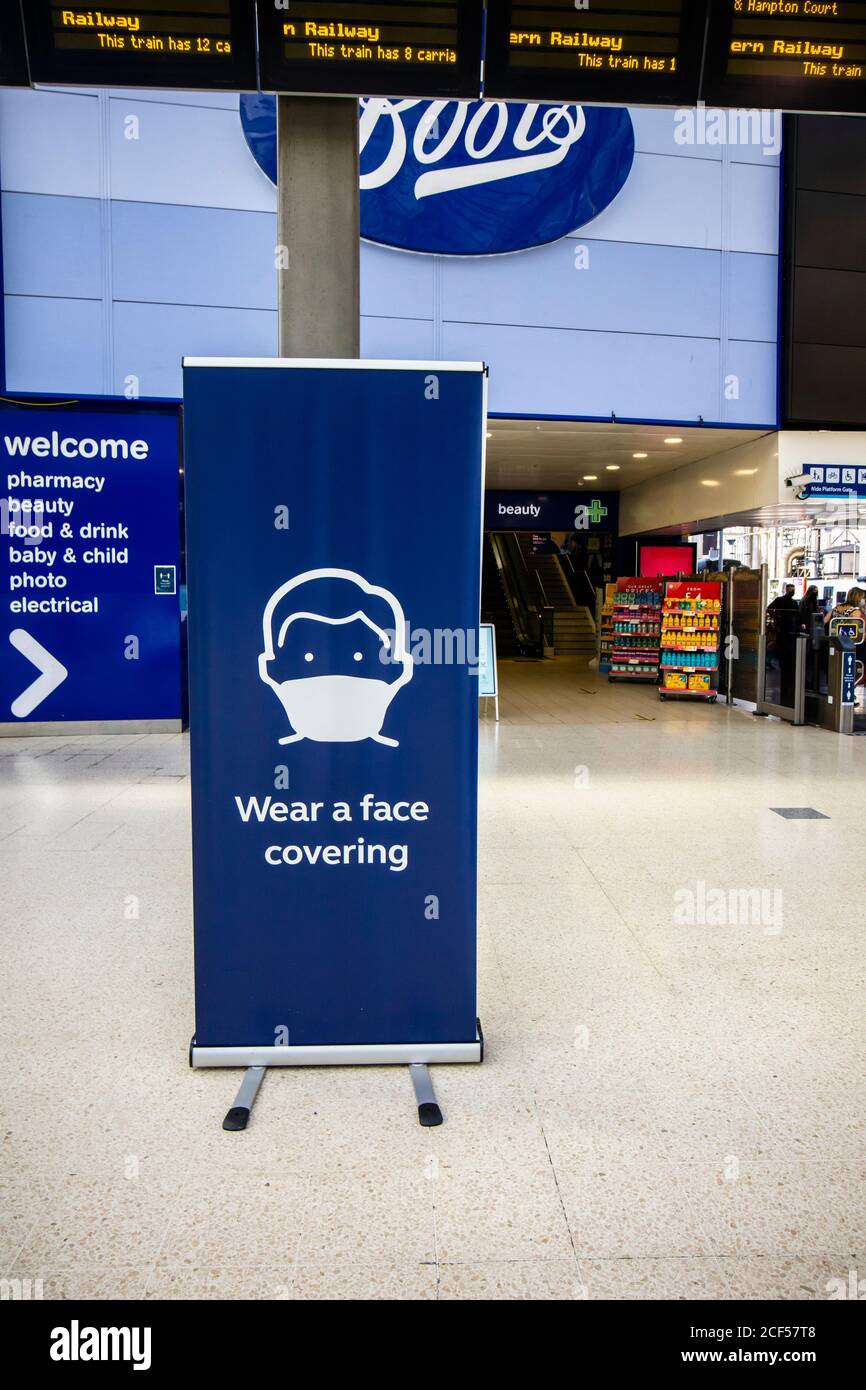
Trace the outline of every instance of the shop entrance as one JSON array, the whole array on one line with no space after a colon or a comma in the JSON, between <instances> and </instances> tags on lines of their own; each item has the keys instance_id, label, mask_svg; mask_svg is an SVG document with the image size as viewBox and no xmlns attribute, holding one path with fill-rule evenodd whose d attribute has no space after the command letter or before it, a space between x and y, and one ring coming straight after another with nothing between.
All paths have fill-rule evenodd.
<instances>
[{"instance_id":1,"label":"shop entrance","mask_svg":"<svg viewBox=\"0 0 866 1390\"><path fill-rule=\"evenodd\" d=\"M597 595L605 579L601 545L597 538L582 545L565 532L487 531L484 537L482 576L482 620L495 623L499 655L540 659L546 655L594 657L598 651L595 617Z\"/></svg>"}]
</instances>

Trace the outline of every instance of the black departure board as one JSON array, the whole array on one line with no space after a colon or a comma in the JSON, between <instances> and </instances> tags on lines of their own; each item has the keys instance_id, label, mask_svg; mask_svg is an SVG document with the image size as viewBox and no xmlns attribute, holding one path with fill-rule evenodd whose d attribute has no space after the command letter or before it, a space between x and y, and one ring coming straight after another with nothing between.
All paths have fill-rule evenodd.
<instances>
[{"instance_id":1,"label":"black departure board","mask_svg":"<svg viewBox=\"0 0 866 1390\"><path fill-rule=\"evenodd\" d=\"M29 86L29 76L24 43L20 6L17 0L0 0L0 86Z\"/></svg>"},{"instance_id":2,"label":"black departure board","mask_svg":"<svg viewBox=\"0 0 866 1390\"><path fill-rule=\"evenodd\" d=\"M849 0L712 0L708 35L703 96L707 102L721 105L785 109L797 111L866 112L866 4Z\"/></svg>"},{"instance_id":3,"label":"black departure board","mask_svg":"<svg viewBox=\"0 0 866 1390\"><path fill-rule=\"evenodd\" d=\"M139 3L106 3L103 7L46 0L25 0L24 15L32 82L56 84L233 90L256 89L255 18L253 0L143 0Z\"/></svg>"},{"instance_id":4,"label":"black departure board","mask_svg":"<svg viewBox=\"0 0 866 1390\"><path fill-rule=\"evenodd\" d=\"M705 0L594 0L586 7L577 7L573 0L489 0L485 62L485 96L491 98L631 104L688 104L697 102L706 22Z\"/></svg>"},{"instance_id":5,"label":"black departure board","mask_svg":"<svg viewBox=\"0 0 866 1390\"><path fill-rule=\"evenodd\" d=\"M477 97L480 91L482 0L436 0L431 4L409 0L292 0L286 8L276 8L271 0L257 0L259 39L260 83L264 91L282 93L313 93L321 95L380 95L402 97Z\"/></svg>"}]
</instances>

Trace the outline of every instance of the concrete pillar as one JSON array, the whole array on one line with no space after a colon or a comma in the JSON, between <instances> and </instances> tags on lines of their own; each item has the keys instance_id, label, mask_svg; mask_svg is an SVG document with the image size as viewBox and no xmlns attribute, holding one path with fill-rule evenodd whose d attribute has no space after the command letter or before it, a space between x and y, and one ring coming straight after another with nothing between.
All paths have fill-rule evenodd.
<instances>
[{"instance_id":1,"label":"concrete pillar","mask_svg":"<svg viewBox=\"0 0 866 1390\"><path fill-rule=\"evenodd\" d=\"M360 354L360 280L358 134L358 103L355 99L294 96L278 96L278 332L279 356L289 357L353 358Z\"/></svg>"}]
</instances>

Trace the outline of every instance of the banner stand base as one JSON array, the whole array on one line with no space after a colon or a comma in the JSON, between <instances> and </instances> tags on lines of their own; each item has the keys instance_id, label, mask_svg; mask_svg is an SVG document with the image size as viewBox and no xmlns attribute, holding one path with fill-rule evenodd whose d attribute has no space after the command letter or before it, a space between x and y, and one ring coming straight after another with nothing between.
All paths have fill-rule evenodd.
<instances>
[{"instance_id":1,"label":"banner stand base","mask_svg":"<svg viewBox=\"0 0 866 1390\"><path fill-rule=\"evenodd\" d=\"M247 1069L233 1105L227 1113L222 1126L224 1130L235 1132L244 1130L247 1126L252 1108L265 1074L266 1067L254 1066Z\"/></svg>"},{"instance_id":2,"label":"banner stand base","mask_svg":"<svg viewBox=\"0 0 866 1390\"><path fill-rule=\"evenodd\" d=\"M245 1067L245 1074L234 1101L223 1122L223 1129L234 1132L246 1129L254 1103L268 1066L408 1065L414 1090L420 1124L427 1128L444 1123L428 1067L429 1064L477 1064L483 1062L484 1040L480 1020L476 1020L476 1041L472 1043L399 1044L326 1046L197 1047L194 1037L190 1043L189 1060L192 1068Z\"/></svg>"},{"instance_id":3,"label":"banner stand base","mask_svg":"<svg viewBox=\"0 0 866 1390\"><path fill-rule=\"evenodd\" d=\"M409 1069L417 1103L419 1124L424 1127L440 1126L443 1122L442 1112L437 1101L433 1084L428 1067L423 1064L410 1064Z\"/></svg>"}]
</instances>

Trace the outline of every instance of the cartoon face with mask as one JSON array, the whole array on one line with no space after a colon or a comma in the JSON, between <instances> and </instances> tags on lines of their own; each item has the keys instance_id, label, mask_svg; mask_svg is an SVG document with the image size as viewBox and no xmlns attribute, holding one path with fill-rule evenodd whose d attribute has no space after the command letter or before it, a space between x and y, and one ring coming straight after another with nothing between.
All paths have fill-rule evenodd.
<instances>
[{"instance_id":1,"label":"cartoon face with mask","mask_svg":"<svg viewBox=\"0 0 866 1390\"><path fill-rule=\"evenodd\" d=\"M264 649L258 660L260 678L276 692L294 732L278 741L283 745L307 739L317 742L357 742L368 738L394 748L398 742L381 734L386 713L397 692L413 677L413 659L406 649L406 626L402 607L390 591L368 583L361 575L347 570L326 568L304 572L281 586L269 599L263 615Z\"/></svg>"}]
</instances>

